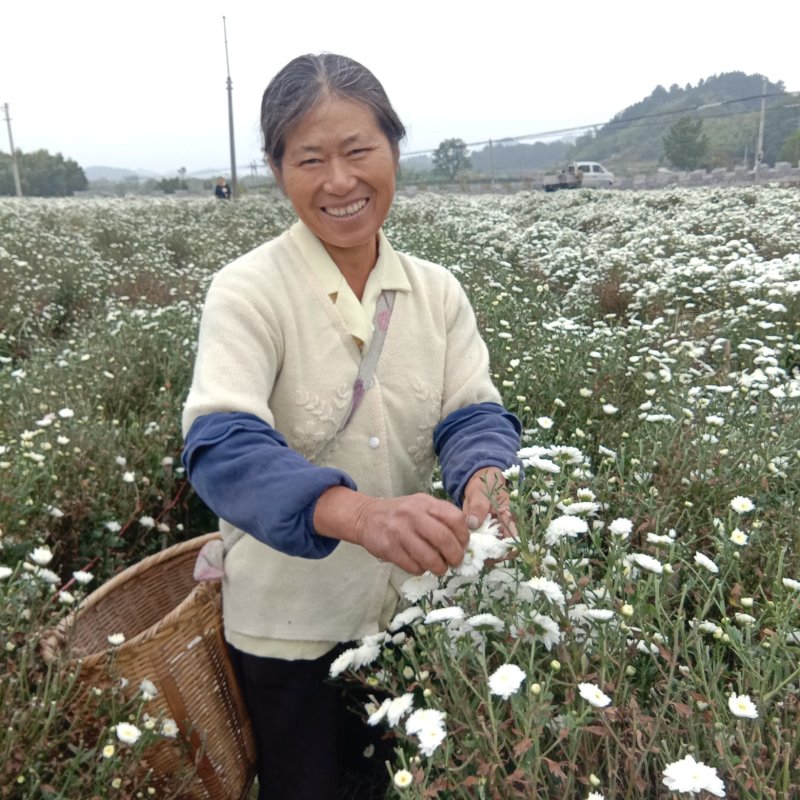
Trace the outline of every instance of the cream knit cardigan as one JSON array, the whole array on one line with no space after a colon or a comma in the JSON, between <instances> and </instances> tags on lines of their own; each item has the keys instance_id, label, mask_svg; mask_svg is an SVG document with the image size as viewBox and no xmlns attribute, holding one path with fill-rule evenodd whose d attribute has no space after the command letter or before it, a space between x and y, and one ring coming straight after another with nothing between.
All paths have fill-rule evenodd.
<instances>
[{"instance_id":1,"label":"cream knit cardigan","mask_svg":"<svg viewBox=\"0 0 800 800\"><path fill-rule=\"evenodd\" d=\"M347 411L362 355L340 316L288 231L225 266L213 279L203 309L193 381L183 414L184 435L197 417L214 412L244 412L254 414L284 434L290 446L315 464L340 468L354 479L360 492L379 498L429 491L435 458L431 436L436 425L452 411L474 403L501 401L490 379L487 349L479 335L473 311L457 279L441 266L393 251L382 232L379 241L380 258L375 273L384 259L396 259L407 281L381 288L397 289L394 309L373 384L346 430L335 434ZM376 632L389 581L398 586L407 574L356 546L342 541L330 556L317 560L286 556L220 519L220 527L226 547L223 599L226 632L252 637L304 641L350 641ZM320 242L313 257L329 258ZM280 497L263 497L263 503L281 503ZM372 274L369 283L382 281L380 274Z\"/></svg>"}]
</instances>

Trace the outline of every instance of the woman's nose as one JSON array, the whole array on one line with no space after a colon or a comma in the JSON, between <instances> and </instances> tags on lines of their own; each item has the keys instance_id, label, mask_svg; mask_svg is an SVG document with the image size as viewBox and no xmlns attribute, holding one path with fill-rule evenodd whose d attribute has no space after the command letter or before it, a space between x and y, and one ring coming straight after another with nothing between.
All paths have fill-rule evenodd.
<instances>
[{"instance_id":1,"label":"woman's nose","mask_svg":"<svg viewBox=\"0 0 800 800\"><path fill-rule=\"evenodd\" d=\"M328 165L328 169L325 182L325 190L333 194L345 194L353 189L356 183L356 179L351 166L348 162L346 158L340 158L336 157L329 160Z\"/></svg>"}]
</instances>

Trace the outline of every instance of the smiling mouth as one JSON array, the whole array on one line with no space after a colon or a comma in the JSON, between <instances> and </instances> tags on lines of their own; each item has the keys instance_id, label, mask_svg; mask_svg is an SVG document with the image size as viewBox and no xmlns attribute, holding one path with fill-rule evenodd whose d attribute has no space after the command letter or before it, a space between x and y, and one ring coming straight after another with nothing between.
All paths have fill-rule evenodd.
<instances>
[{"instance_id":1,"label":"smiling mouth","mask_svg":"<svg viewBox=\"0 0 800 800\"><path fill-rule=\"evenodd\" d=\"M324 212L334 217L343 218L354 216L367 205L369 199L363 199L343 207L323 207Z\"/></svg>"}]
</instances>

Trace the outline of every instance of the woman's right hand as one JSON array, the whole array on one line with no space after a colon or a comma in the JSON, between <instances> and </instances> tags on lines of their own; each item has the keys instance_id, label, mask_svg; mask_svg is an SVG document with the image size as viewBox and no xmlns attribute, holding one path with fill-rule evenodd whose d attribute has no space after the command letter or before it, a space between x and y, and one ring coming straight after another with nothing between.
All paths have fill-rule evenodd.
<instances>
[{"instance_id":1,"label":"woman's right hand","mask_svg":"<svg viewBox=\"0 0 800 800\"><path fill-rule=\"evenodd\" d=\"M373 498L342 487L335 487L325 492L318 500L314 516L314 524L318 533L358 544L380 560L390 562L415 575L428 571L440 575L461 563L469 540L469 531L464 513L451 503L421 493L395 498Z\"/></svg>"}]
</instances>

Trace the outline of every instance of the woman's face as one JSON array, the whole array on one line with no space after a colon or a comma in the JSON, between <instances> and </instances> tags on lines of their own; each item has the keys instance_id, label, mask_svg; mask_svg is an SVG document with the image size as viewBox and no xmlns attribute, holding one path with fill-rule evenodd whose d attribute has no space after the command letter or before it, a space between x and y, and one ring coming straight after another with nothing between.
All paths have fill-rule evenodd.
<instances>
[{"instance_id":1,"label":"woman's face","mask_svg":"<svg viewBox=\"0 0 800 800\"><path fill-rule=\"evenodd\" d=\"M371 252L377 258L377 233L388 213L394 196L397 161L396 152L379 126L372 111L359 102L329 95L322 98L287 134L283 161L280 169L273 168L277 178L300 218L317 236L337 263L337 253L349 259L361 253L366 257Z\"/></svg>"}]
</instances>

